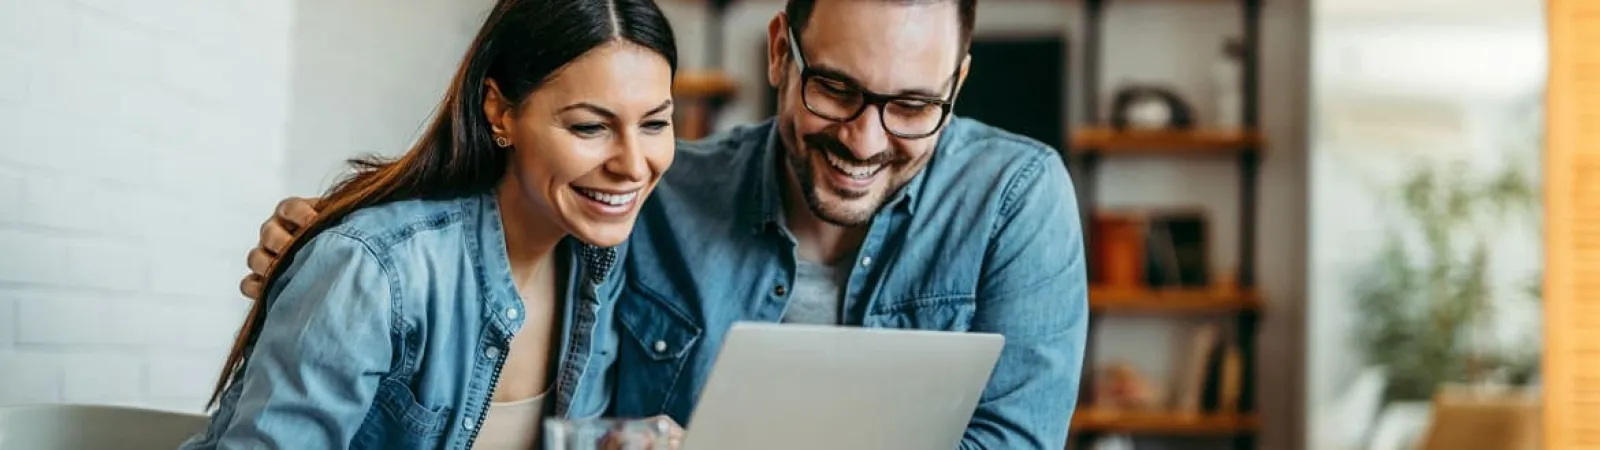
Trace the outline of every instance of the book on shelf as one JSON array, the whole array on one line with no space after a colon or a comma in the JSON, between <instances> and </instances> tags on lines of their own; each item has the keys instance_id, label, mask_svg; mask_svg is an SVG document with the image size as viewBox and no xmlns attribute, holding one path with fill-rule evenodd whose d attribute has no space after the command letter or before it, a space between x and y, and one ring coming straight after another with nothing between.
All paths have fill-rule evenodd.
<instances>
[{"instance_id":1,"label":"book on shelf","mask_svg":"<svg viewBox=\"0 0 1600 450\"><path fill-rule=\"evenodd\" d=\"M1196 288L1208 286L1210 276L1207 269L1206 223L1204 215L1197 211L1167 211L1151 214L1148 219L1146 243L1148 256L1145 284L1152 287Z\"/></svg>"},{"instance_id":2,"label":"book on shelf","mask_svg":"<svg viewBox=\"0 0 1600 450\"><path fill-rule=\"evenodd\" d=\"M1186 346L1180 344L1179 348L1187 350L1177 352L1175 361L1179 361L1181 369L1176 371L1173 408L1176 412L1187 413L1201 413L1201 400L1204 390L1210 350L1215 347L1220 338L1220 331L1215 324L1202 324L1194 329Z\"/></svg>"},{"instance_id":3,"label":"book on shelf","mask_svg":"<svg viewBox=\"0 0 1600 450\"><path fill-rule=\"evenodd\" d=\"M1179 352L1178 360L1182 367L1177 371L1172 408L1175 412L1187 414L1212 413L1230 413L1239 411L1239 401L1242 391L1243 359L1236 342L1224 336L1219 326L1210 323L1200 325L1191 330L1185 351Z\"/></svg>"}]
</instances>

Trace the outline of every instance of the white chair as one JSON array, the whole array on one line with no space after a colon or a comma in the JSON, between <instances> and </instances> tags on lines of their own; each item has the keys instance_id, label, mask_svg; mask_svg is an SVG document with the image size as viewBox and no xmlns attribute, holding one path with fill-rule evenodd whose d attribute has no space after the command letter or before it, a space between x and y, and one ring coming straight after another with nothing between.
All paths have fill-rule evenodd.
<instances>
[{"instance_id":1,"label":"white chair","mask_svg":"<svg viewBox=\"0 0 1600 450\"><path fill-rule=\"evenodd\" d=\"M27 405L0 407L0 450L172 450L191 436L203 430L208 421L208 416L115 406L75 405Z\"/></svg>"}]
</instances>

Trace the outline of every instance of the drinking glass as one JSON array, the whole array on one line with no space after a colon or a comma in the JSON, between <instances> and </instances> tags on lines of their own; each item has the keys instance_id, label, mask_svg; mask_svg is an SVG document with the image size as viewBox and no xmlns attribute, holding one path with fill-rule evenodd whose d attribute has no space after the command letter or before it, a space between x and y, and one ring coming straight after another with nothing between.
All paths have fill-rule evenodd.
<instances>
[{"instance_id":1,"label":"drinking glass","mask_svg":"<svg viewBox=\"0 0 1600 450\"><path fill-rule=\"evenodd\" d=\"M640 419L599 418L579 419L547 418L544 422L544 438L547 450L670 450L669 440L670 424L665 420L660 418Z\"/></svg>"}]
</instances>

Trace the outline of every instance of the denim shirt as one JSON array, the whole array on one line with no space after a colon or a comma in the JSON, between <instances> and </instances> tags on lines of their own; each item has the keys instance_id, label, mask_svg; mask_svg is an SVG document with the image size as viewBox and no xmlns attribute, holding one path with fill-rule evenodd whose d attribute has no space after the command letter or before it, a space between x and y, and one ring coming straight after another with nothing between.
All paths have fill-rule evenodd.
<instances>
[{"instance_id":1,"label":"denim shirt","mask_svg":"<svg viewBox=\"0 0 1600 450\"><path fill-rule=\"evenodd\" d=\"M363 209L311 239L266 296L267 317L237 381L226 391L208 427L180 448L409 449L469 449L482 423L512 338L527 315L511 278L500 213L493 193L457 199L399 202ZM568 238L558 248L558 261L571 268L557 316L561 321L558 365L544 411L557 417L593 417L607 411L612 390L611 370L617 341L612 313L621 278L615 258L620 249L599 249Z\"/></svg>"},{"instance_id":2,"label":"denim shirt","mask_svg":"<svg viewBox=\"0 0 1600 450\"><path fill-rule=\"evenodd\" d=\"M875 214L844 283L841 314L844 324L869 327L1002 333L1004 348L963 438L961 448L1057 450L1064 447L1079 388L1088 318L1084 249L1075 195L1060 155L1047 145L967 119L952 118L927 166ZM796 271L796 241L779 219L783 209L779 167L781 157L773 121L739 128L699 142L680 143L675 164L643 208L628 251L628 282L616 312L621 331L615 413L622 416L669 415L693 432L690 416L727 331L735 321L781 321Z\"/></svg>"}]
</instances>

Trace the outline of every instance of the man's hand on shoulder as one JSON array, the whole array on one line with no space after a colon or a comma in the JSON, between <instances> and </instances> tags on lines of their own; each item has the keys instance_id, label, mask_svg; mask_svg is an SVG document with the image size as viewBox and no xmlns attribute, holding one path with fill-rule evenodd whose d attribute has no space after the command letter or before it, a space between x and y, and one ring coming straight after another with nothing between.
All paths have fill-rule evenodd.
<instances>
[{"instance_id":1,"label":"man's hand on shoulder","mask_svg":"<svg viewBox=\"0 0 1600 450\"><path fill-rule=\"evenodd\" d=\"M290 197L280 201L273 214L261 226L258 246L248 251L247 264L251 272L240 281L240 292L248 298L255 300L261 299L265 289L264 280L268 270L286 248L294 235L312 221L318 213L314 208L319 198Z\"/></svg>"}]
</instances>

